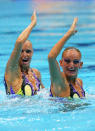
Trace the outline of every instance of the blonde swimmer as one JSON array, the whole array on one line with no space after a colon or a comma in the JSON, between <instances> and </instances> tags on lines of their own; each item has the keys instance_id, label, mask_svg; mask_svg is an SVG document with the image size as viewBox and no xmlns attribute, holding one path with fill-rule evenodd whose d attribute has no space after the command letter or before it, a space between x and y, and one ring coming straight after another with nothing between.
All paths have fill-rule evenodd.
<instances>
[{"instance_id":1,"label":"blonde swimmer","mask_svg":"<svg viewBox=\"0 0 95 131\"><path fill-rule=\"evenodd\" d=\"M49 53L48 56L49 67L51 80L50 95L50 96L61 97L79 98L85 97L85 90L84 92L83 87L82 80L79 78L77 78L78 72L79 69L82 68L83 62L81 60L81 53L78 48L73 47L69 47L64 50L62 54L62 57L60 61L60 66L59 65L56 59L59 54L61 51L67 40L77 32L76 27L76 23L77 25L78 18L75 18L73 22L73 23L68 31L54 46ZM60 67L61 66L63 70L62 72L60 69Z\"/></svg>"}]
</instances>

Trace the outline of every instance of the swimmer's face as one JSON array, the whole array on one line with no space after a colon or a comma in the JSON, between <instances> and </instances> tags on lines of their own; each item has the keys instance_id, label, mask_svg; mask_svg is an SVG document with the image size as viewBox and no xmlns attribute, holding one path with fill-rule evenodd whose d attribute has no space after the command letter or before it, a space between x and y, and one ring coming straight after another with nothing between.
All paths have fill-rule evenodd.
<instances>
[{"instance_id":1,"label":"swimmer's face","mask_svg":"<svg viewBox=\"0 0 95 131\"><path fill-rule=\"evenodd\" d=\"M77 77L78 69L82 67L83 62L80 61L81 57L81 55L77 50L73 49L69 49L69 50L64 51L63 56L61 61L60 59L60 64L63 69L64 72L67 77L72 77L76 78Z\"/></svg>"},{"instance_id":2,"label":"swimmer's face","mask_svg":"<svg viewBox=\"0 0 95 131\"><path fill-rule=\"evenodd\" d=\"M22 49L19 61L20 62L20 66L23 67L24 66L25 67L29 67L30 65L31 59L33 54L32 43L31 45L30 41L27 40L24 44L22 48Z\"/></svg>"}]
</instances>

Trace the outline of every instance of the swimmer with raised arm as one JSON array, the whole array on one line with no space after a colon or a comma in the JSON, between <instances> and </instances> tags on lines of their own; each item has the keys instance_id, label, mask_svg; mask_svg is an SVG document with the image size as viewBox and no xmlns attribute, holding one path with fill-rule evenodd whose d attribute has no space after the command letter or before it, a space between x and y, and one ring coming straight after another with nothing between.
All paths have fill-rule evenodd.
<instances>
[{"instance_id":1,"label":"swimmer with raised arm","mask_svg":"<svg viewBox=\"0 0 95 131\"><path fill-rule=\"evenodd\" d=\"M85 93L83 89L83 87L82 80L78 78L77 79L78 71L82 66L83 62L81 62L81 53L77 48L71 47L66 48L62 54L62 57L60 61L60 66L62 67L63 71L62 73L60 70L60 68L58 63L56 59L56 58L59 54L67 40L77 32L76 27L76 23L77 25L78 18L75 18L72 25L71 26L67 33L59 40L57 44L55 44L53 48L51 50L48 56L49 67L50 71L51 82L50 93L51 96L63 97L80 98L85 97Z\"/></svg>"},{"instance_id":2,"label":"swimmer with raised arm","mask_svg":"<svg viewBox=\"0 0 95 131\"><path fill-rule=\"evenodd\" d=\"M29 96L37 94L38 90L39 92L41 88L45 88L44 87L41 81L41 77L40 73L37 69L33 68L30 68L30 64L33 53L32 43L28 40L27 40L32 30L35 26L37 21L36 14L35 10L31 18L31 22L28 26L20 35L16 41L15 46L11 55L9 59L6 67L5 76L5 83L6 93L9 94L25 95Z\"/></svg>"}]
</instances>

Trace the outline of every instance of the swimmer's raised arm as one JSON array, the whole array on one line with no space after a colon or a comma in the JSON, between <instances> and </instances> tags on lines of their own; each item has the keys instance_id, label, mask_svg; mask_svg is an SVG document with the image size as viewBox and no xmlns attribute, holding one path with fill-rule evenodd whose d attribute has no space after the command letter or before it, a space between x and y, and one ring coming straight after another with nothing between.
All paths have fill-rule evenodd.
<instances>
[{"instance_id":1,"label":"swimmer's raised arm","mask_svg":"<svg viewBox=\"0 0 95 131\"><path fill-rule=\"evenodd\" d=\"M57 44L55 44L55 45L50 52L48 56L48 59L52 58L56 58L60 52L67 40L78 31L76 29L76 23L77 25L78 18L74 18L74 20L70 28L66 34L59 40Z\"/></svg>"},{"instance_id":2,"label":"swimmer's raised arm","mask_svg":"<svg viewBox=\"0 0 95 131\"><path fill-rule=\"evenodd\" d=\"M6 75L8 75L7 79L8 77L10 80L12 76L12 78L15 77L21 77L17 74L21 74L19 68L20 70L19 63L19 59L22 48L22 47L24 43L28 38L32 30L36 24L37 20L36 16L36 12L34 10L32 17L31 18L31 22L28 26L19 36L16 41L16 43L12 53L8 61L6 69Z\"/></svg>"},{"instance_id":3,"label":"swimmer's raised arm","mask_svg":"<svg viewBox=\"0 0 95 131\"><path fill-rule=\"evenodd\" d=\"M61 50L66 42L71 36L77 32L78 31L74 28L76 28L76 23L77 25L78 18L75 18L70 28L66 34L59 40L57 44L55 44L53 48L51 50L48 56L49 67L50 71L51 80L51 84L54 89L56 95L59 96L61 89L64 90L64 94L68 95L67 94L65 91L70 92L66 90L69 90L68 86L69 88L69 86L64 76L61 76L65 74L63 72L63 74L61 73L59 65L57 61L56 62L56 58L59 54Z\"/></svg>"},{"instance_id":4,"label":"swimmer's raised arm","mask_svg":"<svg viewBox=\"0 0 95 131\"><path fill-rule=\"evenodd\" d=\"M26 41L30 34L34 26L36 25L37 21L36 15L36 11L34 11L32 17L31 18L31 22L29 26L22 32L16 41L18 43L24 43Z\"/></svg>"}]
</instances>

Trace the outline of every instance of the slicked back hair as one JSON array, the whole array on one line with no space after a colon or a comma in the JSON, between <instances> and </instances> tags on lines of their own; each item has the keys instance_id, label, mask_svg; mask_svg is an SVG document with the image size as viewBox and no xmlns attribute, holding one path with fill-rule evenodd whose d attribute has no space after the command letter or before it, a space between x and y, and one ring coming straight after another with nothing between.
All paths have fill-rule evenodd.
<instances>
[{"instance_id":1,"label":"slicked back hair","mask_svg":"<svg viewBox=\"0 0 95 131\"><path fill-rule=\"evenodd\" d=\"M68 51L69 50L75 50L80 54L80 58L81 58L81 54L80 50L74 47L68 47L63 51L62 56L63 59L64 52Z\"/></svg>"}]
</instances>

